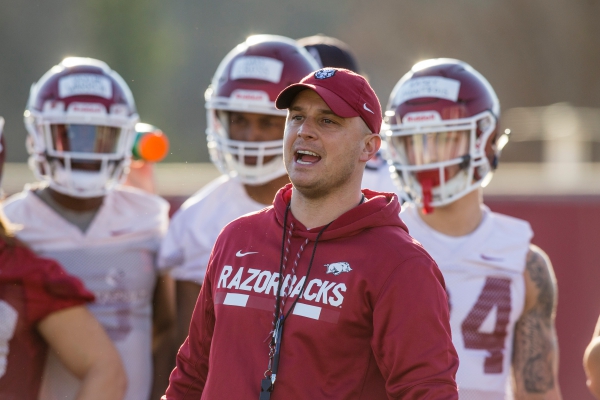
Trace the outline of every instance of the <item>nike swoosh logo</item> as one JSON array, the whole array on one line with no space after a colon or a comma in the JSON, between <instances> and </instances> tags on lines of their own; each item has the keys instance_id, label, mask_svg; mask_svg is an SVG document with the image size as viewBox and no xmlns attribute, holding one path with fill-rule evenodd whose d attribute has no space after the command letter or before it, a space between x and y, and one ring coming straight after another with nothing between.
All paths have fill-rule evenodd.
<instances>
[{"instance_id":1,"label":"nike swoosh logo","mask_svg":"<svg viewBox=\"0 0 600 400\"><path fill-rule=\"evenodd\" d=\"M364 103L363 106L364 109L369 112L373 114L374 114L374 112L368 108L366 103Z\"/></svg>"},{"instance_id":2,"label":"nike swoosh logo","mask_svg":"<svg viewBox=\"0 0 600 400\"><path fill-rule=\"evenodd\" d=\"M504 259L502 258L487 256L483 254L480 255L483 260L490 261L503 261Z\"/></svg>"},{"instance_id":3,"label":"nike swoosh logo","mask_svg":"<svg viewBox=\"0 0 600 400\"><path fill-rule=\"evenodd\" d=\"M110 231L111 236L118 236L126 234L131 232L131 228L126 228L122 229Z\"/></svg>"},{"instance_id":4,"label":"nike swoosh logo","mask_svg":"<svg viewBox=\"0 0 600 400\"><path fill-rule=\"evenodd\" d=\"M236 257L243 257L250 254L256 254L259 252L252 252L242 253L240 249L236 254Z\"/></svg>"}]
</instances>

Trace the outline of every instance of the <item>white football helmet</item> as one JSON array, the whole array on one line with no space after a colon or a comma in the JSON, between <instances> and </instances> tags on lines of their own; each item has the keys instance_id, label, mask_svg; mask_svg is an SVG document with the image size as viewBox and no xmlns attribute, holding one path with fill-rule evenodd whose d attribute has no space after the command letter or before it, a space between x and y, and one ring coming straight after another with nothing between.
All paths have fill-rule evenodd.
<instances>
[{"instance_id":1,"label":"white football helmet","mask_svg":"<svg viewBox=\"0 0 600 400\"><path fill-rule=\"evenodd\" d=\"M287 174L283 163L283 140L259 141L247 141L231 140L229 133L228 113L232 111L280 116L285 117L288 111L276 109L274 102L280 92L289 85L296 83L319 67L310 54L293 40L285 37L273 35L256 35L250 37L231 51L220 64L209 87L205 93L208 126L206 131L208 148L213 162L222 173L238 177L243 183L251 185L260 185ZM245 162L246 157L256 158L256 162L251 165Z\"/></svg>"},{"instance_id":2,"label":"white football helmet","mask_svg":"<svg viewBox=\"0 0 600 400\"><path fill-rule=\"evenodd\" d=\"M382 130L388 145L385 155L391 162L394 168L393 176L406 198L422 207L425 212L431 212L433 208L449 204L490 181L492 171L496 168L501 149L509 139L506 135L498 136L498 121L500 114L500 104L493 89L486 79L469 65L461 61L452 59L433 59L417 63L396 85L391 94L385 114L385 123Z\"/></svg>"},{"instance_id":3,"label":"white football helmet","mask_svg":"<svg viewBox=\"0 0 600 400\"><path fill-rule=\"evenodd\" d=\"M132 93L123 79L104 62L89 58L68 57L41 77L32 87L24 116L25 125L28 132L27 147L30 155L29 164L37 179L47 182L52 189L67 195L81 198L100 197L122 180L129 164L135 124L138 118Z\"/></svg>"}]
</instances>

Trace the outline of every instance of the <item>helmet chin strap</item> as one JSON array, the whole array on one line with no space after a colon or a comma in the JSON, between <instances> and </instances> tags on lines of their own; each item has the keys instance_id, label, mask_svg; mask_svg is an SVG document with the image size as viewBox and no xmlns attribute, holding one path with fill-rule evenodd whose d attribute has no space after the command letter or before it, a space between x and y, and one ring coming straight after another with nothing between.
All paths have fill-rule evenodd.
<instances>
[{"instance_id":1,"label":"helmet chin strap","mask_svg":"<svg viewBox=\"0 0 600 400\"><path fill-rule=\"evenodd\" d=\"M437 169L421 171L416 173L415 177L421 187L422 195L422 200L423 206L422 210L424 214L429 214L433 212L435 208L430 204L433 202L434 190L438 190L436 194L441 196L439 192L439 188L443 180L447 190L451 190L451 187L460 182L456 181L461 174L467 174L467 168L469 167L471 158L469 155L465 155L462 162L458 164L459 170L453 177L449 179L450 173L448 167Z\"/></svg>"},{"instance_id":2,"label":"helmet chin strap","mask_svg":"<svg viewBox=\"0 0 600 400\"><path fill-rule=\"evenodd\" d=\"M428 214L433 213L434 209L431 205L432 197L432 182L430 179L426 179L420 182L421 184L423 196L423 206L422 208L423 214Z\"/></svg>"},{"instance_id":3,"label":"helmet chin strap","mask_svg":"<svg viewBox=\"0 0 600 400\"><path fill-rule=\"evenodd\" d=\"M243 183L251 185L261 185L286 174L286 172L282 156L276 156L274 159L260 166L252 165L248 165L233 158L229 161L231 169L237 172L239 178Z\"/></svg>"},{"instance_id":4,"label":"helmet chin strap","mask_svg":"<svg viewBox=\"0 0 600 400\"><path fill-rule=\"evenodd\" d=\"M428 214L433 213L434 209L431 205L433 198L432 190L434 186L439 186L440 182L440 175L439 170L435 170L425 171L419 172L415 175L421 187L422 191L422 201L423 205L422 210L424 214Z\"/></svg>"},{"instance_id":5,"label":"helmet chin strap","mask_svg":"<svg viewBox=\"0 0 600 400\"><path fill-rule=\"evenodd\" d=\"M79 170L70 168L65 168L58 160L54 160L52 164L51 180L50 187L62 193L75 197L85 198L92 197L98 197L106 195L109 186L108 184L111 179L111 173L116 166L107 166L96 172Z\"/></svg>"}]
</instances>

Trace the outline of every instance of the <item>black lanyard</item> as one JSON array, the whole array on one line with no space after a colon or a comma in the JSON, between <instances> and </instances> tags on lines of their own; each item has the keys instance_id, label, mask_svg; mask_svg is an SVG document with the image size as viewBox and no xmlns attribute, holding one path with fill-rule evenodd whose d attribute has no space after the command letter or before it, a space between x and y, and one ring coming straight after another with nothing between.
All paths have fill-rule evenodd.
<instances>
[{"instance_id":1,"label":"black lanyard","mask_svg":"<svg viewBox=\"0 0 600 400\"><path fill-rule=\"evenodd\" d=\"M282 276L284 258L285 244L287 225L287 217L290 206L288 203L284 218L282 246L281 258L279 274L279 280L277 288L276 303L276 307L274 315L274 328L270 344L269 359L268 369L264 372L264 379L261 380L261 390L259 400L269 400L275 384L279 364L281 344L282 340L284 323L294 308L298 300L304 292L312 266L318 243L320 237L333 221L323 227L316 237L305 280L298 295L285 315L283 315L284 311L279 309L279 305L281 300L281 286L284 280Z\"/></svg>"},{"instance_id":2,"label":"black lanyard","mask_svg":"<svg viewBox=\"0 0 600 400\"><path fill-rule=\"evenodd\" d=\"M273 324L274 328L270 344L269 359L268 369L264 372L264 379L261 380L261 390L259 400L270 400L274 387L278 370L283 333L284 323L294 308L298 300L303 294L308 281L317 247L320 237L333 221L324 226L317 235L307 270L306 276L301 289L298 295L284 316L284 310L280 310L281 292L281 285L284 280L282 275L284 259L285 245L287 226L287 218L291 203L287 207L284 217L282 245L279 275L279 280L277 288L276 301ZM359 205L366 201L363 193Z\"/></svg>"}]
</instances>

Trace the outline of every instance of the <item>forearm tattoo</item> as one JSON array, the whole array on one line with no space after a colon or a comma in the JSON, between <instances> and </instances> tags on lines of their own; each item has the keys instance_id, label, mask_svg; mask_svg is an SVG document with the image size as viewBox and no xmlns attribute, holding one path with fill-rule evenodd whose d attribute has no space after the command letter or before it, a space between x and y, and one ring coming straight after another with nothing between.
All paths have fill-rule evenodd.
<instances>
[{"instance_id":1,"label":"forearm tattoo","mask_svg":"<svg viewBox=\"0 0 600 400\"><path fill-rule=\"evenodd\" d=\"M515 327L515 342L513 358L513 363L516 379L521 381L527 393L544 393L554 387L554 366L556 354L555 346L556 346L553 330L553 322L556 294L554 283L545 259L542 255L534 251L530 251L527 257L526 269L538 292L536 304L522 315Z\"/></svg>"}]
</instances>

